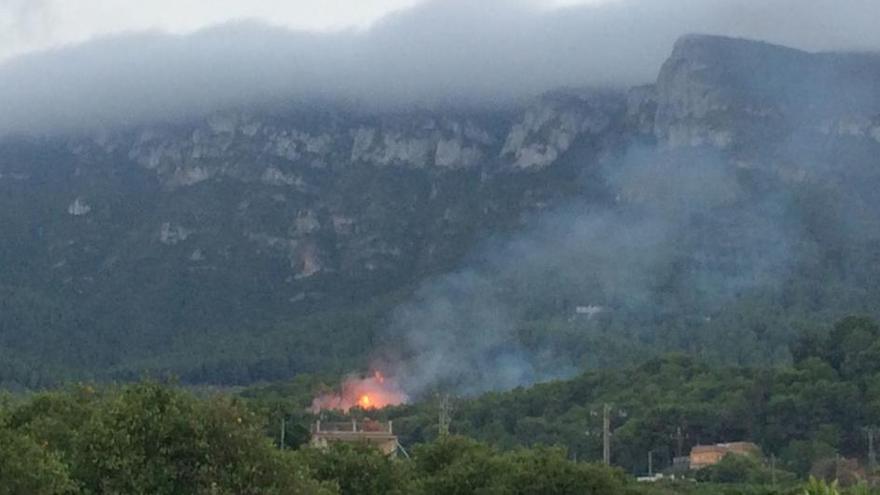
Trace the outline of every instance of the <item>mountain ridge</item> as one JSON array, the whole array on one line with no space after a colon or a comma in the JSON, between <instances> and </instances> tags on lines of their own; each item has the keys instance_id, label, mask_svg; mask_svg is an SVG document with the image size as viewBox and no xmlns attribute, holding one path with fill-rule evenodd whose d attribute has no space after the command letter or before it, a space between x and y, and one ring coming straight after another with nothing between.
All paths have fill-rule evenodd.
<instances>
[{"instance_id":1,"label":"mountain ridge","mask_svg":"<svg viewBox=\"0 0 880 495\"><path fill-rule=\"evenodd\" d=\"M363 326L369 328L354 340L356 348L378 339L393 307L432 277L460 269L476 248L492 238L515 237L536 218L577 201L590 211L668 208L686 182L717 168L685 172L662 190L660 178L676 167L658 170L660 176L614 177L631 166L633 150L650 149L649 163L717 163L721 174L711 181L738 184L730 200L702 199L686 210L691 217L706 207L732 225L753 220L724 217L750 200L823 189L820 198L847 197L838 206L854 231L801 235L791 242L799 264L808 250L817 253L814 269L827 269L835 255L841 285L852 284L853 301L828 303L832 314L866 310L875 290L867 278L878 266L870 264L860 276L850 273L870 258L879 229L871 219L872 187L880 181L870 161L880 146L880 93L869 83L880 81L880 67L862 64L873 55L812 54L765 43L702 35L681 37L654 84L623 90L562 90L546 94L518 108L475 112L421 111L369 114L341 107L262 114L228 110L185 123L142 126L85 137L0 138L0 198L5 232L0 247L7 309L0 318L3 349L13 363L0 372L0 381L11 386L39 386L57 379L52 365L104 377L108 369L127 377L141 369L172 370L193 381L246 381L332 367L357 367L368 356L344 343ZM665 321L658 310L638 340L645 353L657 338L678 351L692 345L664 337L664 326L679 326L684 336L697 331L674 318ZM572 302L559 302L541 309L542 318L556 319L572 310ZM625 319L585 327L590 340L632 320ZM821 300L828 295L810 286L809 290L788 288L775 298L800 300L799 290ZM820 213L798 209L797 228L809 230ZM834 98L816 99L830 83L847 90ZM781 335L770 338L780 350L793 332L790 321ZM711 267L722 248L704 245ZM722 227L713 224L698 241L707 243ZM321 316L336 312L341 320L322 327ZM207 349L190 363L185 363L190 347ZM383 309L364 309L382 298L395 300ZM741 246L733 245L723 259L735 259ZM756 342L768 337L746 328ZM684 260L696 252L682 244ZM828 246L829 238L852 246Z\"/></svg>"}]
</instances>

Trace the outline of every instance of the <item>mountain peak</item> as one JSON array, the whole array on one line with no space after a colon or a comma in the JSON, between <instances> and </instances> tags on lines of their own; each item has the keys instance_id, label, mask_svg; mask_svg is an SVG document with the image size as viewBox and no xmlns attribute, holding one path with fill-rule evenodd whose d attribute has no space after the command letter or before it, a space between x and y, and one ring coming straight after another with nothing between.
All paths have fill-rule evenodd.
<instances>
[{"instance_id":1,"label":"mountain peak","mask_svg":"<svg viewBox=\"0 0 880 495\"><path fill-rule=\"evenodd\" d=\"M687 60L697 64L711 66L723 66L726 73L752 72L757 70L762 74L768 73L807 63L813 55L803 51L762 41L714 35L696 34L689 34L681 37L676 41L667 64Z\"/></svg>"}]
</instances>

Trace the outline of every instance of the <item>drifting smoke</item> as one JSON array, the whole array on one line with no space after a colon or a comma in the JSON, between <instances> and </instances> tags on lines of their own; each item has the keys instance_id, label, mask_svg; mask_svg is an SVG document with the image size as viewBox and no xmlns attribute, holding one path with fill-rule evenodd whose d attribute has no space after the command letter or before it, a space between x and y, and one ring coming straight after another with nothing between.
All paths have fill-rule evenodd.
<instances>
[{"instance_id":1,"label":"drifting smoke","mask_svg":"<svg viewBox=\"0 0 880 495\"><path fill-rule=\"evenodd\" d=\"M481 248L467 269L429 281L416 292L414 299L396 310L386 341L390 347L402 342L400 354L388 361L401 363L394 372L406 391L416 396L440 388L467 395L493 390L501 390L571 375L581 369L601 365L595 349L585 348L585 333L595 331L605 316L637 325L647 325L645 318L661 317L672 299L689 302L691 307L674 309L703 317L716 314L739 295L754 289L777 287L791 269L790 242L786 228L785 199L775 196L757 201L739 187L733 169L711 152L663 153L651 150L633 150L620 162L610 166L605 178L619 200L613 205L599 205L583 200L535 217L525 233L510 239L498 239ZM552 325L571 327L579 336L552 334ZM530 321L545 319L534 335L529 335ZM553 322L552 314L563 315L562 321Z\"/></svg>"},{"instance_id":2,"label":"drifting smoke","mask_svg":"<svg viewBox=\"0 0 880 495\"><path fill-rule=\"evenodd\" d=\"M522 235L490 242L476 253L464 270L425 283L410 301L396 311L385 344L394 350L402 387L414 397L439 387L465 394L515 387L592 367L619 365L623 355L636 361L652 353L684 350L715 362L731 364L775 363L787 358L787 344L798 333L799 319L827 321L848 312L872 312L871 273L877 274L880 227L876 190L880 181L876 168L876 114L880 109L876 82L880 76L880 59L867 55L813 55L764 44L688 37L660 74L653 136L659 144L633 144L596 163L582 163L582 170L601 167L601 173L589 175L613 202L586 197L536 216ZM730 146L692 143L699 132L712 133ZM625 349L608 347L627 341ZM863 131L851 122L865 122Z\"/></svg>"},{"instance_id":3,"label":"drifting smoke","mask_svg":"<svg viewBox=\"0 0 880 495\"><path fill-rule=\"evenodd\" d=\"M353 375L346 377L343 381L338 391L323 394L315 398L312 403L311 412L317 413L323 410L339 410L347 412L352 408L357 407L364 410L380 409L392 405L398 405L407 402L407 395L401 391L393 377L385 377L380 371L374 371L372 375L365 377Z\"/></svg>"},{"instance_id":4,"label":"drifting smoke","mask_svg":"<svg viewBox=\"0 0 880 495\"><path fill-rule=\"evenodd\" d=\"M318 34L290 31L255 23L229 24L181 37L155 33L128 34L12 60L0 68L0 133L47 133L127 126L155 120L174 121L229 108L343 101L384 111L423 106L500 106L562 86L620 86L651 81L679 35L690 31L746 36L813 50L880 47L879 3L872 0L654 0L629 0L561 10L539 10L526 1L432 1L388 18L367 31ZM488 243L463 270L426 282L411 301L398 309L385 337L397 384L376 376L347 378L339 393L316 398L315 408L381 407L442 386L465 394L514 387L602 364L601 334L630 335L636 344L677 348L672 328L685 328L699 349L702 339L729 339L735 360L737 344L751 337L726 319L737 312L727 309L748 296L774 295L793 269L819 249L810 243L786 189L744 187L737 167L725 156L635 148L605 166L604 181L613 205L585 199L537 216L523 235ZM848 197L826 223L848 225L852 236L876 233L876 202L855 215L865 204ZM792 133L781 152L789 159L815 160L816 141ZM840 94L859 107L866 99L823 82L801 101L823 103L826 94ZM760 86L765 81L750 81L742 87ZM877 79L869 77L871 95Z\"/></svg>"}]
</instances>

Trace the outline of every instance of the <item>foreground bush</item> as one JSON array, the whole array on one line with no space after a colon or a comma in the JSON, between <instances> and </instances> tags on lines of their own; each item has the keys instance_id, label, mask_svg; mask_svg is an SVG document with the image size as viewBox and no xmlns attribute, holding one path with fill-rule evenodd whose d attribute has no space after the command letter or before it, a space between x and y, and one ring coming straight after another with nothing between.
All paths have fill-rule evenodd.
<instances>
[{"instance_id":1,"label":"foreground bush","mask_svg":"<svg viewBox=\"0 0 880 495\"><path fill-rule=\"evenodd\" d=\"M306 469L273 447L261 432L258 420L232 400L221 398L200 400L182 391L154 383L125 386L115 393L100 394L86 388L70 392L44 394L11 411L1 431L5 438L15 439L14 443L3 442L7 458L40 467L40 472L26 472L26 468L0 470L0 485L7 487L39 482L34 489L13 489L9 493L225 494L316 494L333 492L312 478Z\"/></svg>"}]
</instances>

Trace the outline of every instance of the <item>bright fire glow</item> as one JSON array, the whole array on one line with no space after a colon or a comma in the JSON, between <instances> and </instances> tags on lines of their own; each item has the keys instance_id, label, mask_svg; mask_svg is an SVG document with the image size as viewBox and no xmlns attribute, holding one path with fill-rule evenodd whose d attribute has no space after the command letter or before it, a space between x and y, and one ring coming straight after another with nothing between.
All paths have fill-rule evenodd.
<instances>
[{"instance_id":1,"label":"bright fire glow","mask_svg":"<svg viewBox=\"0 0 880 495\"><path fill-rule=\"evenodd\" d=\"M323 394L313 400L311 409L315 413L324 410L338 410L347 411L353 407L358 407L362 409L380 409L390 405L397 405L407 402L407 396L400 389L393 378L386 378L380 371L376 371L370 376L365 377L357 376L350 376L343 381L339 392Z\"/></svg>"}]
</instances>

